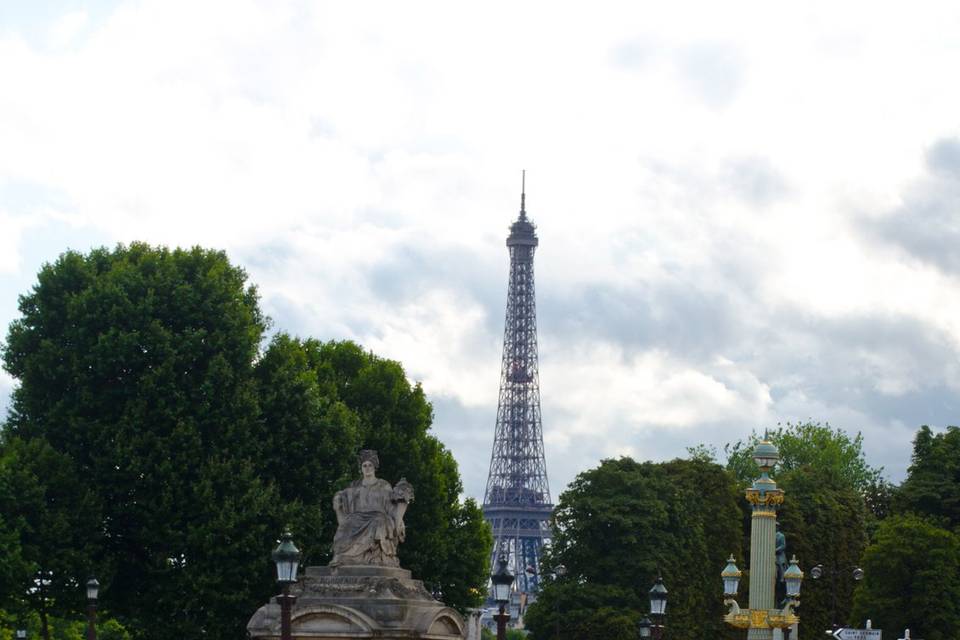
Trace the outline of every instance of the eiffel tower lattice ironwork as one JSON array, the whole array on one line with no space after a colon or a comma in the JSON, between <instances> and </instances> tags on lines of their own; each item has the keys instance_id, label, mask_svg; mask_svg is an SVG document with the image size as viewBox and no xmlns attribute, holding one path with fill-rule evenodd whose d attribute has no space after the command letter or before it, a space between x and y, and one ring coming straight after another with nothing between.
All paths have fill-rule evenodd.
<instances>
[{"instance_id":1,"label":"eiffel tower lattice ironwork","mask_svg":"<svg viewBox=\"0 0 960 640\"><path fill-rule=\"evenodd\" d=\"M542 545L550 539L549 519L553 509L549 489L544 451L541 416L533 258L538 242L535 230L525 211L525 175L519 217L512 225L506 243L511 256L498 410L489 472L482 509L486 520L491 523L495 542L491 568L501 553L506 555L519 592L533 595L538 591Z\"/></svg>"}]
</instances>

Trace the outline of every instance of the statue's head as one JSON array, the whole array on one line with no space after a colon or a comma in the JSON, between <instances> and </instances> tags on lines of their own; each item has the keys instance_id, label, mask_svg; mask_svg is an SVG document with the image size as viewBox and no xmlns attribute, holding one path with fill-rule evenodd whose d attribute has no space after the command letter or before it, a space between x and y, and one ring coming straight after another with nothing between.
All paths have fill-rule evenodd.
<instances>
[{"instance_id":1,"label":"statue's head","mask_svg":"<svg viewBox=\"0 0 960 640\"><path fill-rule=\"evenodd\" d=\"M373 450L361 450L358 455L358 461L362 472L365 471L364 467L369 463L368 469L372 472L379 468L379 464L380 464L377 451Z\"/></svg>"}]
</instances>

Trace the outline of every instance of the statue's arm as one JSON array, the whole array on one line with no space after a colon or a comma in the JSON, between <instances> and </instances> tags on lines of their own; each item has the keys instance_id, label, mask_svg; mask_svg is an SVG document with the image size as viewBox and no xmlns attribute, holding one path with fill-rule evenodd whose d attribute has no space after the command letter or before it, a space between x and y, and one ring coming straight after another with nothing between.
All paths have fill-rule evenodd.
<instances>
[{"instance_id":1,"label":"statue's arm","mask_svg":"<svg viewBox=\"0 0 960 640\"><path fill-rule=\"evenodd\" d=\"M404 501L405 502L398 502L394 504L393 515L394 521L399 539L401 542L405 541L405 524L403 520L408 503Z\"/></svg>"},{"instance_id":2,"label":"statue's arm","mask_svg":"<svg viewBox=\"0 0 960 640\"><path fill-rule=\"evenodd\" d=\"M346 512L344 492L340 491L333 496L333 506L336 516L338 524L342 523L346 516Z\"/></svg>"},{"instance_id":3,"label":"statue's arm","mask_svg":"<svg viewBox=\"0 0 960 640\"><path fill-rule=\"evenodd\" d=\"M412 485L403 478L393 488L391 492L391 500L393 504L393 517L399 540L404 542L405 538L405 526L403 519L408 505L414 498L414 493Z\"/></svg>"}]
</instances>

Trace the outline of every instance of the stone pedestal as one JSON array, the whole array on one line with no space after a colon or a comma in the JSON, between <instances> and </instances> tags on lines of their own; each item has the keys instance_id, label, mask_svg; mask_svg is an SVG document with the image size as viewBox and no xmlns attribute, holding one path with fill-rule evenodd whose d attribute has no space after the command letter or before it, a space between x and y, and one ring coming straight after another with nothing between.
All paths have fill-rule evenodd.
<instances>
[{"instance_id":1,"label":"stone pedestal","mask_svg":"<svg viewBox=\"0 0 960 640\"><path fill-rule=\"evenodd\" d=\"M419 580L412 580L410 570L376 566L342 566L338 567L309 567L289 592L298 598L292 609L292 637L301 640L367 639L388 640L415 639L432 640L464 640L466 633L465 621L456 611L435 600ZM281 607L275 597L255 613L246 626L252 640L279 640Z\"/></svg>"}]
</instances>

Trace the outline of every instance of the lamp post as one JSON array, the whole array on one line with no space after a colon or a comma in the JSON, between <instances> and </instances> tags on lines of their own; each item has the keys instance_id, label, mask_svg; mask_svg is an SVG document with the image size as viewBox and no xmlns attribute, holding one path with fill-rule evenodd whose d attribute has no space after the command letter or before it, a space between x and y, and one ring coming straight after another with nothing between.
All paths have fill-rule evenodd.
<instances>
[{"instance_id":1,"label":"lamp post","mask_svg":"<svg viewBox=\"0 0 960 640\"><path fill-rule=\"evenodd\" d=\"M555 600L554 615L555 613L555 640L559 640L560 636L560 600L558 596ZM554 569L553 576L554 581L562 580L568 571L566 566L562 564L558 564Z\"/></svg>"},{"instance_id":2,"label":"lamp post","mask_svg":"<svg viewBox=\"0 0 960 640\"><path fill-rule=\"evenodd\" d=\"M17 640L26 640L27 635L27 631L26 630L21 628L16 630L16 636Z\"/></svg>"},{"instance_id":3,"label":"lamp post","mask_svg":"<svg viewBox=\"0 0 960 640\"><path fill-rule=\"evenodd\" d=\"M87 607L87 627L86 636L87 640L96 640L96 631L95 624L96 620L97 604L99 589L99 583L95 577L90 577L86 583Z\"/></svg>"},{"instance_id":4,"label":"lamp post","mask_svg":"<svg viewBox=\"0 0 960 640\"><path fill-rule=\"evenodd\" d=\"M735 558L731 555L721 575L724 585L724 602L731 608L723 620L734 627L748 629L748 640L772 640L774 628L787 629L800 621L793 611L799 603L798 599L803 575L794 556L783 577L786 585L787 597L779 610L775 604L776 568L775 550L777 510L783 502L783 492L768 475L779 460L779 451L770 441L762 440L754 449L753 458L761 471L761 475L746 492L746 497L752 508L750 554L749 608L745 610L741 609L736 601L739 582L742 572L737 568ZM789 639L789 630L784 633Z\"/></svg>"},{"instance_id":5,"label":"lamp post","mask_svg":"<svg viewBox=\"0 0 960 640\"><path fill-rule=\"evenodd\" d=\"M283 532L281 542L272 553L272 558L276 566L277 580L282 589L282 594L277 597L281 606L281 640L291 640L291 609L296 600L296 596L289 593L289 586L297 582L297 571L301 555L299 550L293 542L291 532L287 529Z\"/></svg>"},{"instance_id":6,"label":"lamp post","mask_svg":"<svg viewBox=\"0 0 960 640\"><path fill-rule=\"evenodd\" d=\"M511 592L511 588L515 578L510 572L507 566L507 559L502 553L498 560L498 568L491 576L491 580L493 585L494 599L497 603L499 607L499 614L496 618L497 622L497 640L505 640L506 636L506 624L509 619L509 615L506 611L506 607L509 602Z\"/></svg>"},{"instance_id":7,"label":"lamp post","mask_svg":"<svg viewBox=\"0 0 960 640\"><path fill-rule=\"evenodd\" d=\"M831 631L835 631L839 628L836 622L837 598L837 579L839 573L833 564L828 572L831 579ZM810 575L814 580L818 580L824 576L825 572L825 568L821 562L810 569ZM859 582L864 578L864 571L858 566L851 569L851 576L853 580Z\"/></svg>"},{"instance_id":8,"label":"lamp post","mask_svg":"<svg viewBox=\"0 0 960 640\"><path fill-rule=\"evenodd\" d=\"M652 624L653 638L656 640L660 640L664 631L668 592L663 583L662 575L658 574L658 578L649 592L650 608L650 613L656 622Z\"/></svg>"}]
</instances>

